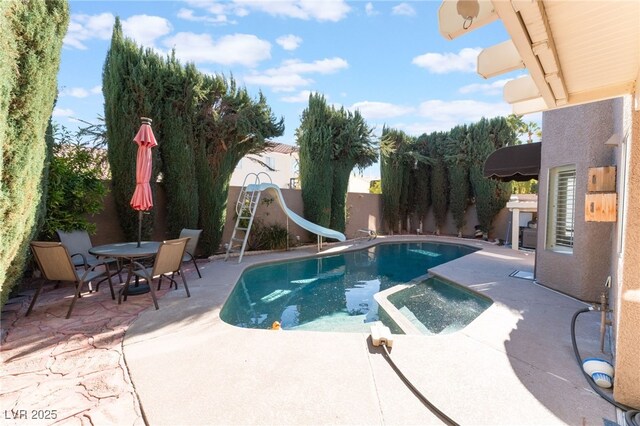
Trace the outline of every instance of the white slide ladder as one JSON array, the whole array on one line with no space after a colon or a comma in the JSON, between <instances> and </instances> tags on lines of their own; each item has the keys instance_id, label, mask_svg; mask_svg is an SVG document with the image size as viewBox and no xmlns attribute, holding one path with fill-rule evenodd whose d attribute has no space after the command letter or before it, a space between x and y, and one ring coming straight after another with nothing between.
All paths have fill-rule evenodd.
<instances>
[{"instance_id":1,"label":"white slide ladder","mask_svg":"<svg viewBox=\"0 0 640 426\"><path fill-rule=\"evenodd\" d=\"M261 172L259 173L250 173L246 175L236 205L236 213L237 217L233 232L228 244L225 258L225 262L235 247L240 247L238 263L241 263L248 240L261 194L261 190L256 190L261 182L259 177L262 175L266 176L271 184L271 178L267 173ZM255 181L250 185L246 183L252 176ZM245 235L240 237L241 232Z\"/></svg>"}]
</instances>

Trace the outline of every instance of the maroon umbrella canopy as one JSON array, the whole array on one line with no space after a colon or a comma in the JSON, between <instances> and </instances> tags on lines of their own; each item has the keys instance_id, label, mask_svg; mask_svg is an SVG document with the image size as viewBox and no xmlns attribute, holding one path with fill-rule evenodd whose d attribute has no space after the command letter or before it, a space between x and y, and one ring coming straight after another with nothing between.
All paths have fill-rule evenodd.
<instances>
[{"instance_id":1,"label":"maroon umbrella canopy","mask_svg":"<svg viewBox=\"0 0 640 426\"><path fill-rule=\"evenodd\" d=\"M511 181L527 181L533 179L538 179L541 161L541 143L530 143L505 147L498 149L488 156L484 165L484 177L491 178L506 182Z\"/></svg>"}]
</instances>

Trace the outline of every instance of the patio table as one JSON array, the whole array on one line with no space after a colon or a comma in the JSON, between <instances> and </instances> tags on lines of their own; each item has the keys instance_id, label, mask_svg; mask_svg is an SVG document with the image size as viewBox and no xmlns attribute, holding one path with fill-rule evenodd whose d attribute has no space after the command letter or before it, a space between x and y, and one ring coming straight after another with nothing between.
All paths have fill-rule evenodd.
<instances>
[{"instance_id":1,"label":"patio table","mask_svg":"<svg viewBox=\"0 0 640 426\"><path fill-rule=\"evenodd\" d=\"M134 260L156 255L158 251L161 242L149 241L142 241L139 247L137 242L114 243L92 247L88 252L95 256L101 257L101 256L117 258L123 260L128 261L128 271L125 283L128 283L133 273ZM135 287L129 287L126 294L122 294L125 287L120 290L121 296L124 296L125 302L128 295L134 295L143 294L149 292L150 290L148 285L139 285L137 276Z\"/></svg>"}]
</instances>

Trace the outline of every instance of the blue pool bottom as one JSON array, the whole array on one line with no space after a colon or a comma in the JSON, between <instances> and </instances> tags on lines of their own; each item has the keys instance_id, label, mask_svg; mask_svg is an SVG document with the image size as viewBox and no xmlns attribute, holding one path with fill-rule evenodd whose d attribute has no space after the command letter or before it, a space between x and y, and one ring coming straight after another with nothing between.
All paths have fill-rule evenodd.
<instances>
[{"instance_id":1,"label":"blue pool bottom","mask_svg":"<svg viewBox=\"0 0 640 426\"><path fill-rule=\"evenodd\" d=\"M288 261L252 267L245 270L221 311L221 318L226 322L240 327L270 329L276 320L285 329L343 332L368 332L371 322L380 320L392 328L397 329L374 300L374 294L425 275L428 269L476 251L470 246L431 242L383 243L366 249L328 256ZM417 311L416 307L408 308L417 318L423 314ZM438 294L445 298L451 295L442 291ZM453 298L450 303L457 304L457 299ZM434 311L442 308L437 304Z\"/></svg>"}]
</instances>

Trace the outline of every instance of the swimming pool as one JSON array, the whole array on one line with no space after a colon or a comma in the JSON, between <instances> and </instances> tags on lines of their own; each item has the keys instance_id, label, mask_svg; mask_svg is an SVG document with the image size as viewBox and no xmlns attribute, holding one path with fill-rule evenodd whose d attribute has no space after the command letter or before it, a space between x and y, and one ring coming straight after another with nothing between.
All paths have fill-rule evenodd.
<instances>
[{"instance_id":1,"label":"swimming pool","mask_svg":"<svg viewBox=\"0 0 640 426\"><path fill-rule=\"evenodd\" d=\"M240 327L270 329L274 321L280 322L283 329L354 332L369 332L369 322L380 320L393 327L384 314L378 311L378 305L373 298L374 294L425 275L428 269L471 253L477 250L469 246L434 242L413 242L409 243L382 243L363 250L348 252L343 254L275 263L253 267L245 270L231 293L220 314L223 321Z\"/></svg>"}]
</instances>

